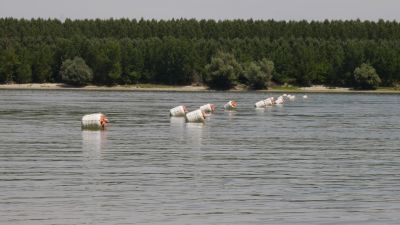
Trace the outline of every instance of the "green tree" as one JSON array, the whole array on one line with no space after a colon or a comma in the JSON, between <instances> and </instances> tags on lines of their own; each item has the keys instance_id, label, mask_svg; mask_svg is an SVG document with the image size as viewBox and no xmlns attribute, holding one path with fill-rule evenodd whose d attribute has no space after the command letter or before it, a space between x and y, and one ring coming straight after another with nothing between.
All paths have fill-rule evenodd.
<instances>
[{"instance_id":1,"label":"green tree","mask_svg":"<svg viewBox=\"0 0 400 225\"><path fill-rule=\"evenodd\" d=\"M379 85L381 82L379 76L374 68L368 64L363 63L360 67L358 67L354 70L355 88L358 89L376 89Z\"/></svg>"},{"instance_id":2,"label":"green tree","mask_svg":"<svg viewBox=\"0 0 400 225\"><path fill-rule=\"evenodd\" d=\"M35 47L33 58L32 72L33 76L33 81L39 83L47 82L51 82L52 80L52 67L51 67L53 63L53 52L49 45L42 44L42 45Z\"/></svg>"},{"instance_id":3,"label":"green tree","mask_svg":"<svg viewBox=\"0 0 400 225\"><path fill-rule=\"evenodd\" d=\"M20 83L28 83L32 82L32 72L31 65L23 62L21 63L19 63L16 65L15 78L14 77L15 82Z\"/></svg>"},{"instance_id":4,"label":"green tree","mask_svg":"<svg viewBox=\"0 0 400 225\"><path fill-rule=\"evenodd\" d=\"M16 65L14 81L18 83L28 83L32 82L32 58L28 49L24 48L19 50L18 55L18 62Z\"/></svg>"},{"instance_id":5,"label":"green tree","mask_svg":"<svg viewBox=\"0 0 400 225\"><path fill-rule=\"evenodd\" d=\"M206 65L206 82L210 88L216 89L225 90L232 88L237 84L238 77L241 70L241 66L236 60L233 54L221 52L217 52L216 56L212 57L210 64Z\"/></svg>"},{"instance_id":6,"label":"green tree","mask_svg":"<svg viewBox=\"0 0 400 225\"><path fill-rule=\"evenodd\" d=\"M141 52L136 44L136 41L130 40L132 39L125 38L120 41L121 49L121 62L122 72L121 77L122 83L127 84L135 84L140 82L141 78L141 72L143 69L144 60Z\"/></svg>"},{"instance_id":7,"label":"green tree","mask_svg":"<svg viewBox=\"0 0 400 225\"><path fill-rule=\"evenodd\" d=\"M90 40L89 44L88 51L85 58L89 66L93 69L94 73L94 77L93 79L94 83L110 85L115 84L120 82L122 70L120 62L121 60L121 49L119 43L115 40L111 39L103 40L95 40Z\"/></svg>"},{"instance_id":8,"label":"green tree","mask_svg":"<svg viewBox=\"0 0 400 225\"><path fill-rule=\"evenodd\" d=\"M191 84L193 80L194 67L196 55L190 43L190 41L186 40L181 40L174 38L164 38L163 41L160 62L156 65L157 71L156 69L157 74L156 81L168 84Z\"/></svg>"},{"instance_id":9,"label":"green tree","mask_svg":"<svg viewBox=\"0 0 400 225\"><path fill-rule=\"evenodd\" d=\"M264 58L258 62L259 65L263 74L264 75L260 78L260 82L264 84L266 86L263 88L267 88L273 76L274 69L275 68L274 63L274 62L265 58Z\"/></svg>"},{"instance_id":10,"label":"green tree","mask_svg":"<svg viewBox=\"0 0 400 225\"><path fill-rule=\"evenodd\" d=\"M62 79L66 84L76 85L80 86L81 85L86 85L90 83L92 81L93 77L93 73L92 71L87 65L83 59L79 57L75 57L73 60L69 59L65 60L62 64L60 71L60 75Z\"/></svg>"},{"instance_id":11,"label":"green tree","mask_svg":"<svg viewBox=\"0 0 400 225\"><path fill-rule=\"evenodd\" d=\"M0 83L8 83L13 81L13 78L15 73L15 69L17 62L17 56L15 53L14 49L7 49L3 51L0 51Z\"/></svg>"},{"instance_id":12,"label":"green tree","mask_svg":"<svg viewBox=\"0 0 400 225\"><path fill-rule=\"evenodd\" d=\"M247 79L249 84L251 88L256 89L264 89L268 87L272 77L272 73L274 68L274 66L273 62L264 58L260 61L256 63L257 62L252 62L246 65L244 70L244 74Z\"/></svg>"}]
</instances>

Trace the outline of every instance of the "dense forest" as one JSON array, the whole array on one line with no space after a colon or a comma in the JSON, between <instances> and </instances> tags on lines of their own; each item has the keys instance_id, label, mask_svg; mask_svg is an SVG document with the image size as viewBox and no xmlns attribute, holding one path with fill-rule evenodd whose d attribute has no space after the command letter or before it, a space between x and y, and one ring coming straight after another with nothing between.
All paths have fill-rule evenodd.
<instances>
[{"instance_id":1,"label":"dense forest","mask_svg":"<svg viewBox=\"0 0 400 225\"><path fill-rule=\"evenodd\" d=\"M133 20L125 19L67 20L63 22L55 19L24 19L0 18L0 83L62 82L80 85L91 83L101 85L147 83L182 85L197 83L204 83L213 88L228 89L240 83L256 88L266 88L271 84L287 84L305 86L320 84L331 86L362 87L360 83L372 81L383 86L396 86L400 84L400 23L382 20L377 22L365 21L292 21L226 20L222 21L185 19L169 20Z\"/></svg>"}]
</instances>

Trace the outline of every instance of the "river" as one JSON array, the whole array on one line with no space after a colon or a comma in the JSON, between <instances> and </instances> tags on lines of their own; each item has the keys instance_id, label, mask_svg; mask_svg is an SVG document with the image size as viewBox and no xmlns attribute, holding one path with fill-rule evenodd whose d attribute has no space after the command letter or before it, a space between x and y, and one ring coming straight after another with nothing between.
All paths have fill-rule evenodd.
<instances>
[{"instance_id":1,"label":"river","mask_svg":"<svg viewBox=\"0 0 400 225\"><path fill-rule=\"evenodd\" d=\"M400 95L370 94L308 94L309 99L302 99L300 94L283 106L257 110L252 106L256 101L279 94L254 92L244 93L216 92L195 93L157 92L0 90L0 224L49 224L296 224L400 224ZM192 110L207 102L216 103L217 111L203 124L186 124L182 119L168 117L169 109L182 103ZM101 112L108 116L110 123L106 131L81 131L80 120L83 114ZM226 113L221 107L229 99L238 100L238 111Z\"/></svg>"}]
</instances>

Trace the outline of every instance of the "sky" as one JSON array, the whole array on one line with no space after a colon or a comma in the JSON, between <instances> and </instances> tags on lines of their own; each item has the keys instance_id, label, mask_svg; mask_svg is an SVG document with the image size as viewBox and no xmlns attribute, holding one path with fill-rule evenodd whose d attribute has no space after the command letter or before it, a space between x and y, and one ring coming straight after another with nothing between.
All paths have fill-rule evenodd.
<instances>
[{"instance_id":1,"label":"sky","mask_svg":"<svg viewBox=\"0 0 400 225\"><path fill-rule=\"evenodd\" d=\"M355 19L376 21L380 19L400 21L400 0L0 0L0 17L29 18L56 18L62 20L69 18L73 19L100 18L104 19L111 18L161 19L184 18L207 19L223 20L224 19L249 19L300 20L323 20L325 19L334 20L338 19L345 20Z\"/></svg>"}]
</instances>

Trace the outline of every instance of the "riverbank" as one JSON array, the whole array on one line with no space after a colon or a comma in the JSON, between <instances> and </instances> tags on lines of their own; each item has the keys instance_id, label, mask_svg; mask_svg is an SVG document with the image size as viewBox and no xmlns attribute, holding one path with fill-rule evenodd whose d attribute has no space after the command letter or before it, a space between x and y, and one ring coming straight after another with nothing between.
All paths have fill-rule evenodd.
<instances>
[{"instance_id":1,"label":"riverbank","mask_svg":"<svg viewBox=\"0 0 400 225\"><path fill-rule=\"evenodd\" d=\"M26 84L0 84L0 90L5 89L13 90L11 89L20 90L26 89L29 90L76 90L99 91L180 91L185 92L185 91L189 92L198 91L208 91L207 87L203 86L180 86L149 84L127 85L102 86L91 85L79 87L71 86L60 83L30 83Z\"/></svg>"},{"instance_id":2,"label":"riverbank","mask_svg":"<svg viewBox=\"0 0 400 225\"><path fill-rule=\"evenodd\" d=\"M204 86L176 86L168 85L148 84L126 85L104 86L99 86L91 85L80 87L71 86L60 83L30 83L26 84L0 84L0 90L75 90L98 91L163 91L186 92L202 92L213 91ZM376 90L363 90L363 91L340 87L327 87L320 85L315 85L310 87L298 87L276 86L266 90L260 90L257 92L276 92L299 93L391 93L400 94L400 89L390 88L380 88ZM249 90L243 87L239 87L228 91L237 92L245 92Z\"/></svg>"}]
</instances>

